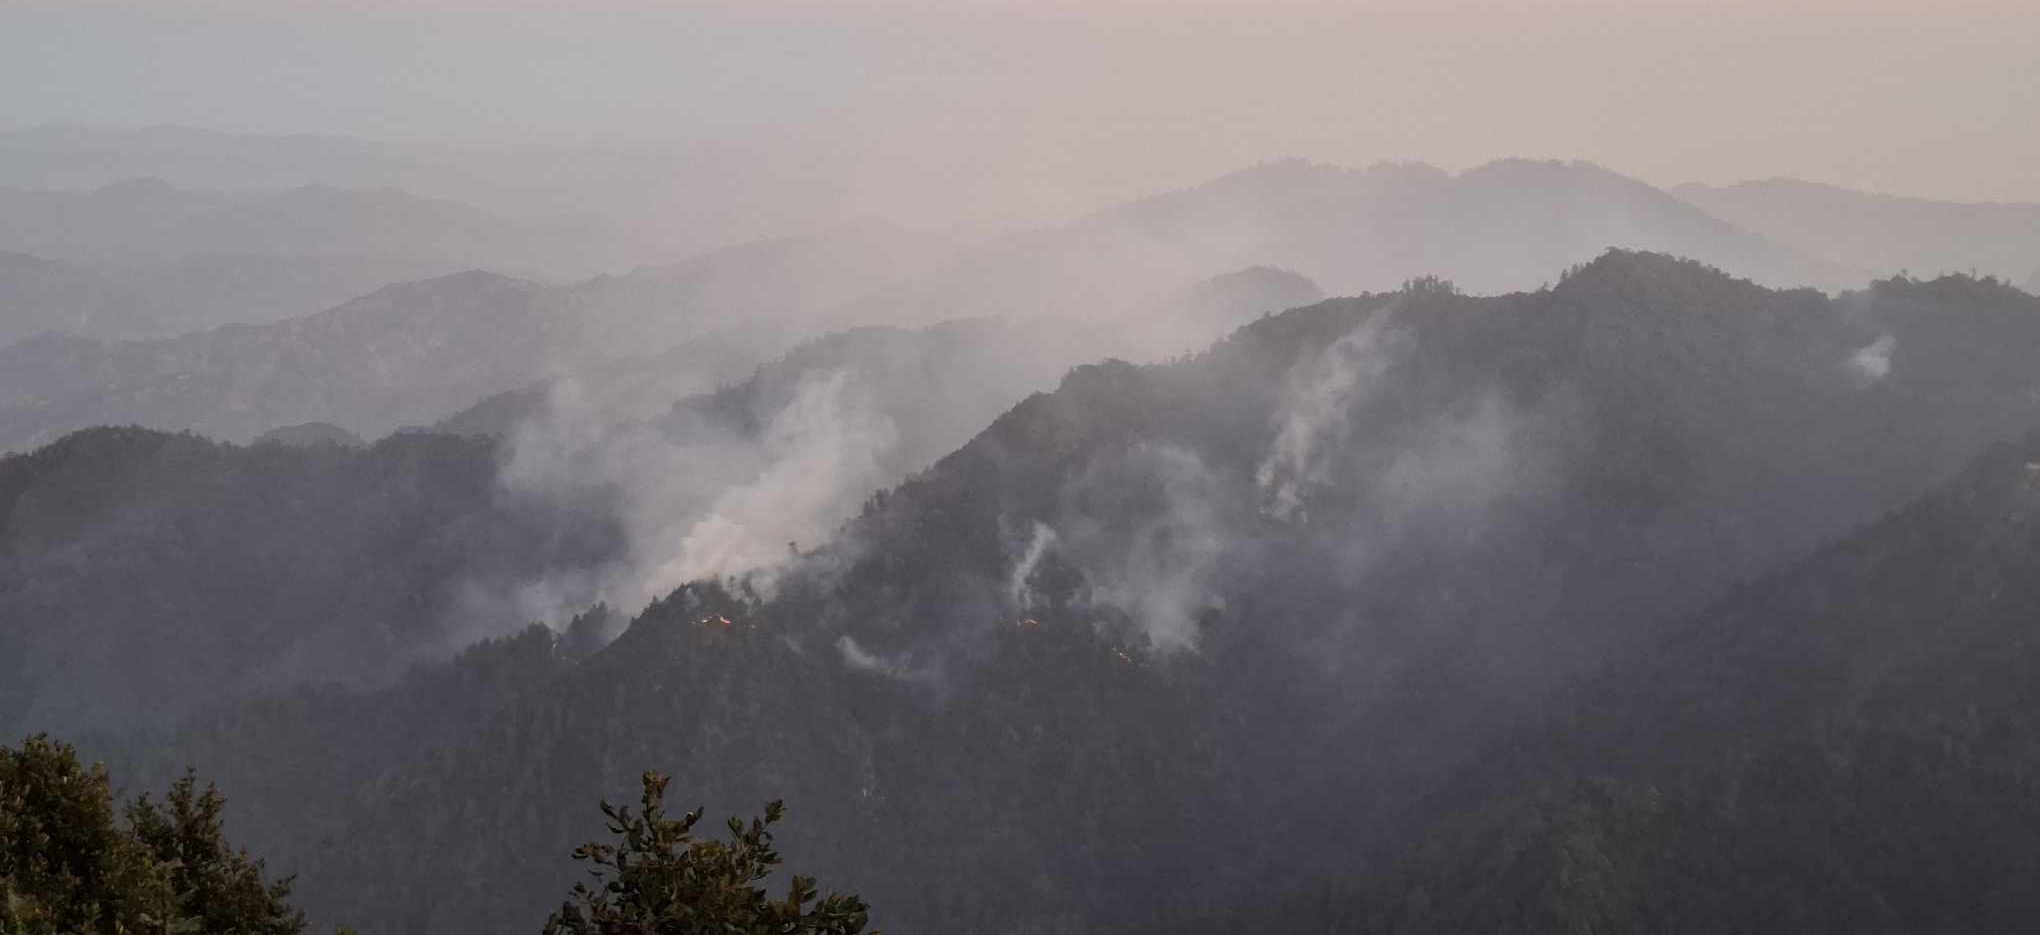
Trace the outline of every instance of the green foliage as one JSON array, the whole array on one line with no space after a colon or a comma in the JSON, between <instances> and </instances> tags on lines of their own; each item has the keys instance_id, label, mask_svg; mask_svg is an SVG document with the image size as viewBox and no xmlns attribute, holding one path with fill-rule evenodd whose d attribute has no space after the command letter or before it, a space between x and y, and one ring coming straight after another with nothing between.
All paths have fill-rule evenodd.
<instances>
[{"instance_id":1,"label":"green foliage","mask_svg":"<svg viewBox=\"0 0 2040 935\"><path fill-rule=\"evenodd\" d=\"M176 782L161 806L145 794L129 806L126 813L132 832L167 871L178 900L179 916L197 921L202 932L234 932L249 935L282 935L303 930L303 917L286 903L292 884L288 878L271 883L264 881L261 862L229 847L221 831L224 797L212 785L198 791L194 774L188 772Z\"/></svg>"},{"instance_id":2,"label":"green foliage","mask_svg":"<svg viewBox=\"0 0 2040 935\"><path fill-rule=\"evenodd\" d=\"M145 796L127 806L125 825L115 820L109 776L102 766L84 767L71 746L34 735L17 748L0 748L0 931L11 935L144 932L183 935L230 932L239 935L287 935L304 930L303 917L288 905L289 881L264 882L261 862L228 847L220 831L223 797L210 785L201 793L190 775L180 780L160 807Z\"/></svg>"},{"instance_id":3,"label":"green foliage","mask_svg":"<svg viewBox=\"0 0 2040 935\"><path fill-rule=\"evenodd\" d=\"M1424 275L1403 281L1400 291L1407 295L1419 297L1426 296L1456 296L1461 294L1458 288L1452 281L1436 275Z\"/></svg>"},{"instance_id":4,"label":"green foliage","mask_svg":"<svg viewBox=\"0 0 2040 935\"><path fill-rule=\"evenodd\" d=\"M70 746L39 737L28 738L19 749L0 748L0 928L10 933L105 932L160 929L169 918L174 900L167 877L152 861L146 847L115 824L109 780L103 767L82 767Z\"/></svg>"},{"instance_id":5,"label":"green foliage","mask_svg":"<svg viewBox=\"0 0 2040 935\"><path fill-rule=\"evenodd\" d=\"M788 935L856 935L866 929L868 911L859 897L834 894L819 897L813 879L794 875L783 899L774 901L760 884L781 862L768 827L782 818L785 809L779 800L767 804L765 815L747 824L731 817L729 842L696 839L692 831L702 815L699 808L677 819L668 817L663 804L668 776L646 771L639 811L602 802L610 831L619 837L618 844L590 843L575 850L575 859L588 861L597 885L577 884L570 900L546 922L546 935L691 935L695 933L784 933Z\"/></svg>"}]
</instances>

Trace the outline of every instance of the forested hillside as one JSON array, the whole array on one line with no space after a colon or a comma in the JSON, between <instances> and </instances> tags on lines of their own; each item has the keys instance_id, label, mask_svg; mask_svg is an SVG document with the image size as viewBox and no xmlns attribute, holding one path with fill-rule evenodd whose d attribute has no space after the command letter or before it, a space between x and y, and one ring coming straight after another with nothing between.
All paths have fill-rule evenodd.
<instances>
[{"instance_id":1,"label":"forested hillside","mask_svg":"<svg viewBox=\"0 0 2040 935\"><path fill-rule=\"evenodd\" d=\"M59 728L171 716L254 689L326 682L373 683L481 637L513 632L536 619L562 621L589 602L625 598L635 607L696 575L777 565L792 539L814 547L873 493L937 459L1097 343L996 322L958 322L920 330L861 328L811 341L713 392L660 397L734 368L766 335L703 339L611 376L494 398L447 424L485 437L400 433L369 449L339 426L312 422L265 432L248 449L137 429L94 429L0 464L14 489L0 518L9 563L0 575L0 606L35 622L5 636L22 673L0 707L0 722ZM1188 329L1249 316L1270 293L1252 278L1210 285L1185 306ZM1276 299L1296 287L1277 275Z\"/></svg>"},{"instance_id":2,"label":"forested hillside","mask_svg":"<svg viewBox=\"0 0 2040 935\"><path fill-rule=\"evenodd\" d=\"M382 683L416 659L441 656L481 634L505 631L498 607L471 607L471 592L541 573L563 573L607 560L618 546L616 532L591 505L508 495L496 485L497 453L491 442L406 434L363 450L335 445L240 447L128 427L79 432L32 454L0 459L0 639L0 731L74 730L115 725L157 727L204 706L261 689L307 682Z\"/></svg>"},{"instance_id":3,"label":"forested hillside","mask_svg":"<svg viewBox=\"0 0 2040 935\"><path fill-rule=\"evenodd\" d=\"M553 0L329 3L0 1L0 935L1915 935L2040 932L2040 140L2040 1L1338 3L1332 2Z\"/></svg>"},{"instance_id":4,"label":"forested hillside","mask_svg":"<svg viewBox=\"0 0 2040 935\"><path fill-rule=\"evenodd\" d=\"M625 795L638 768L668 768L685 799L732 811L761 796L786 797L802 816L788 855L871 899L879 926L904 931L1118 928L1207 918L1413 847L1436 831L1411 824L1434 787L1537 723L1538 705L1578 679L1638 665L1727 592L1914 500L1995 442L2024 433L2040 408L2028 362L2040 336L2035 299L1988 279L1891 280L1841 297L1766 290L1687 261L1616 251L1537 293L1471 298L1436 280L1269 316L1194 358L1145 368L1114 362L1076 369L1055 392L1029 398L929 471L874 499L838 535L763 578L688 585L653 604L613 643L583 660L541 632L417 673L392 693L284 698L226 712L132 752L145 772L189 758L271 821L247 834L303 879L311 912L407 932L528 926L572 868L522 856L565 853L579 801ZM449 724L423 715L436 682L499 685L415 753L376 753L359 768L279 773L243 752L335 737L292 764L343 755L353 724ZM530 678L489 676L503 661L533 659ZM293 818L286 801L331 803Z\"/></svg>"},{"instance_id":5,"label":"forested hillside","mask_svg":"<svg viewBox=\"0 0 2040 935\"><path fill-rule=\"evenodd\" d=\"M1420 811L1423 842L1383 862L1390 873L1354 874L1336 888L1296 898L1268 924L1284 930L1414 932L1609 930L1683 932L1773 930L1782 922L1805 932L1965 932L2022 930L2040 908L2029 882L2040 860L2029 831L2040 818L2035 755L2033 622L2040 617L2040 435L1996 447L1949 485L1805 560L1768 574L1679 626L1649 650L1576 685L1545 704L1540 722L1441 786Z\"/></svg>"},{"instance_id":6,"label":"forested hillside","mask_svg":"<svg viewBox=\"0 0 2040 935\"><path fill-rule=\"evenodd\" d=\"M729 364L679 395L708 389L804 336L875 324L914 327L983 316L1036 324L1039 337L1097 344L1080 360L1196 351L1238 322L1192 310L1220 295L1207 287L1213 275L1263 267L1289 271L1313 286L1249 277L1222 289L1287 290L1285 300L1255 310L1289 307L1320 286L1349 294L1390 289L1410 276L1439 273L1478 293L1533 288L1615 244L1693 257L1767 284L1841 288L1866 283L1868 275L1726 223L1647 184L1589 164L1503 160L1453 175L1418 163L1355 170L1298 162L1260 164L1191 188L1130 201L1064 224L964 244L874 221L728 248L687 260L563 285L526 281L515 264L391 286L318 313L155 340L123 342L51 334L0 349L0 447L22 450L90 425L131 423L240 441L280 425L326 420L365 436L447 419L484 397L666 351L709 335L760 328L776 330L786 340ZM406 242L466 236L434 231L429 202L315 189L250 200L148 183L84 194L22 192L24 232L93 238L104 228L181 245L203 233L178 226L193 218L291 228L291 237L239 233L271 250L298 249L340 256L351 218ZM331 224L296 224L293 212L338 216ZM158 207L130 225L137 201ZM216 250L249 248L231 238Z\"/></svg>"},{"instance_id":7,"label":"forested hillside","mask_svg":"<svg viewBox=\"0 0 2040 935\"><path fill-rule=\"evenodd\" d=\"M241 325L150 341L112 341L48 334L0 349L0 449L27 449L93 424L131 424L243 442L268 429L310 421L328 421L368 438L453 415L484 397L553 376L602 367L617 358L643 356L744 327L800 328L818 308L918 267L925 243L901 231L872 226L823 235L739 246L684 262L564 285L548 285L479 270L390 286L323 311L262 325ZM784 343L724 341L669 377L679 393L700 392L741 376Z\"/></svg>"}]
</instances>

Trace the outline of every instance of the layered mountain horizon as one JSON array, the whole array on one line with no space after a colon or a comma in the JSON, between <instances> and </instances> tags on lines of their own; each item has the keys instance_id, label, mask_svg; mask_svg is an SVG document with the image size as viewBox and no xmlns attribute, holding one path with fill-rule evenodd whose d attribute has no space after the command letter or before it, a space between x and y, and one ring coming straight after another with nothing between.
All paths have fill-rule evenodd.
<instances>
[{"instance_id":1,"label":"layered mountain horizon","mask_svg":"<svg viewBox=\"0 0 2040 935\"><path fill-rule=\"evenodd\" d=\"M1618 250L1554 273L1547 289L1479 297L1436 277L1397 290L1252 312L1296 281L1258 272L1241 324L1202 352L1042 371L1052 319L850 331L788 352L749 379L605 428L550 387L508 424L469 438L407 432L363 450L334 442L243 448L163 434L93 431L1 463L18 672L187 673L169 685L117 676L137 704L181 697L188 713L135 732L93 707L109 689L59 676L11 697L15 723L55 723L63 710L90 747L138 778L187 766L214 777L245 813L240 833L278 866L316 915L386 931L493 930L530 924L571 876L572 805L616 797L646 764L673 772L695 801L723 811L782 795L802 810L784 845L834 883L867 895L900 930L1018 926L1223 929L1262 892L1286 925L1454 929L1511 920L1696 918L1691 907L1732 895L1743 912L1791 905L1713 871L1701 836L1650 865L1531 906L1511 894L1560 879L1552 812L1608 841L1586 859L1622 861L1663 831L1703 820L1710 787L1676 790L1621 760L1659 756L1597 738L1652 728L1680 684L1738 678L1737 698L1800 691L1802 672L1695 662L1710 619L1793 620L1775 582L1904 542L1914 515L1941 515L1974 485L2016 498L2040 391L2028 363L2040 342L2040 301L1993 278L1883 279L1860 291L1772 290L1693 261ZM1731 736L1774 737L1778 757L1821 740L1757 701L1706 716ZM176 556L260 553L279 568L325 553L331 574L238 578L230 585ZM190 663L158 668L169 645L133 657L91 647L140 647L121 620L187 636ZM1817 585L1821 612L1855 620L1853 591L1885 575L1850 572ZM1598 726L1563 712L1618 692L1645 726ZM1905 898L1882 897L1893 926L1965 883L1920 881ZM801 539L775 542L823 477L836 481ZM1884 631L1900 647L1925 638L1926 617L1894 611ZM2010 890L1980 879L1978 920L2007 910ZM1876 650L1879 679L1938 657ZM1803 644L1805 665L1840 664L1829 643ZM1783 847L1761 824L1735 824L1752 846ZM1688 676L1631 677L1643 665L1696 666ZM368 669L304 668L341 650ZM1479 849L1504 844L1526 855L1498 868ZM1750 624L1720 624L1732 660ZM1003 384L990 371L1004 356L1028 365ZM335 518L347 515L353 551L332 544ZM665 583L637 591L604 589L619 577ZM556 629L521 630L539 605ZM1880 785L1880 795L1925 795L1925 787ZM962 388L1008 387L967 403Z\"/></svg>"},{"instance_id":2,"label":"layered mountain horizon","mask_svg":"<svg viewBox=\"0 0 2040 935\"><path fill-rule=\"evenodd\" d=\"M0 11L0 935L697 935L1720 935L1962 935L2040 931L2040 174L2040 4L1985 0L1420 3L917 0L907 3L595 0L320 3L20 1Z\"/></svg>"},{"instance_id":3,"label":"layered mountain horizon","mask_svg":"<svg viewBox=\"0 0 2040 935\"><path fill-rule=\"evenodd\" d=\"M1589 164L1503 160L1455 175L1420 164L1384 164L1360 171L1291 160L1244 169L1202 186L1127 203L1062 226L958 248L937 237L873 223L717 251L688 261L561 285L518 286L505 276L474 271L385 287L329 309L281 320L267 307L252 324L138 341L48 334L0 350L23 361L0 376L0 444L19 450L87 425L132 423L242 440L285 425L325 420L370 437L451 417L465 404L533 382L678 346L710 331L694 324L711 319L810 333L867 324L925 325L953 318L1063 316L1124 320L1200 280L1256 265L1291 270L1336 293L1389 289L1414 276L1440 275L1478 293L1529 289L1615 245L1689 256L1770 285L1845 289L1916 264L1924 272L1951 271L1948 251L1923 243L1849 253L1821 228L1776 226L1694 186L1667 193ZM109 251L167 236L180 250L265 249L232 262L205 251L180 260L175 272L50 262L25 254L0 267L7 302L63 331L92 331L103 320L112 333L177 329L169 321L134 322L153 302L270 302L284 277L301 281L306 266L332 270L329 291L280 299L286 307L435 264L433 241L469 236L393 215L368 219L411 196L306 188L252 199L135 181L79 195L16 193L9 196L71 218L65 236ZM302 211L354 212L365 223L407 232L411 248L375 237L349 248L343 232L297 245L260 233L267 217ZM1950 206L1949 225L1987 226L2018 214ZM58 237L31 212L18 218L23 245ZM115 201L103 221L61 206L81 199ZM371 344L404 333L410 365ZM128 216L154 201L175 206L137 225ZM490 319L465 310L523 290L530 296L491 305ZM176 226L186 214L223 233L206 235ZM410 259L373 260L349 251L371 249ZM1853 229L1884 229L1842 219L1827 223ZM1979 255L1987 269L2011 262ZM93 224L123 231L110 241ZM342 209L347 198L381 199Z\"/></svg>"},{"instance_id":4,"label":"layered mountain horizon","mask_svg":"<svg viewBox=\"0 0 2040 935\"><path fill-rule=\"evenodd\" d=\"M860 163L791 131L772 145L737 145L709 131L667 144L480 145L218 132L168 124L129 130L58 124L0 131L0 732L0 793L36 772L51 733L108 801L170 787L175 842L142 803L92 838L191 854L116 857L187 904L229 875L282 916L262 931L476 933L560 928L561 899L677 915L763 905L776 930L819 932L732 876L712 906L656 895L729 851L706 835L663 839L673 880L576 892L590 834L648 819L646 769L660 773L674 814L745 815L783 799L772 857L868 904L841 931L988 933L2014 931L2031 926L2036 800L2030 627L2040 608L2040 205L1907 198L1787 178L1663 187L1585 160L1238 162L1239 149L1091 169L1099 196L1070 210L1073 151L992 154L1040 173L967 205L974 183L905 140ZM43 873L31 796L0 794L0 929L38 925L99 872ZM940 135L969 139L1019 112L975 107ZM248 930L178 916L178 931Z\"/></svg>"}]
</instances>

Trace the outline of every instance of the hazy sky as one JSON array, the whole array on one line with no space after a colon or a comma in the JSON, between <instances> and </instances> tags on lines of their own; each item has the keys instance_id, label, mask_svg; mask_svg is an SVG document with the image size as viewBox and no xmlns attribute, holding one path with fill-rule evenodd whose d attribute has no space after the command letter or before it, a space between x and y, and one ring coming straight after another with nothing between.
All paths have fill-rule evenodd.
<instances>
[{"instance_id":1,"label":"hazy sky","mask_svg":"<svg viewBox=\"0 0 2040 935\"><path fill-rule=\"evenodd\" d=\"M240 131L337 133L406 140L627 143L716 140L804 155L792 163L843 176L874 202L936 191L959 212L1021 210L1051 215L1201 179L1262 159L1293 156L1350 164L1413 158L1456 169L1505 155L1589 159L1660 184L1790 175L1878 190L1958 199L2040 200L2040 0L1926 0L1882 3L1332 2L791 2L371 0L319 3L290 0L0 0L0 123L184 124Z\"/></svg>"}]
</instances>

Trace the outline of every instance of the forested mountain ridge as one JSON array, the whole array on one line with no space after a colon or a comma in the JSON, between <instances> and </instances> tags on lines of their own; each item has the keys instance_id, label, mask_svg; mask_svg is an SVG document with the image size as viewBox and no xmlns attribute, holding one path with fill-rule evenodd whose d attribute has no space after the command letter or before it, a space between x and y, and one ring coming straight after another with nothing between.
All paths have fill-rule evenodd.
<instances>
[{"instance_id":1,"label":"forested mountain ridge","mask_svg":"<svg viewBox=\"0 0 2040 935\"><path fill-rule=\"evenodd\" d=\"M1419 163L1349 168L1291 160L1255 165L1195 186L1116 205L1060 226L1004 237L966 252L948 264L859 301L853 307L867 320L923 322L967 315L1027 316L1045 310L1084 308L1104 317L1216 270L1268 265L1296 271L1334 295L1384 291L1411 277L1433 273L1481 294L1536 288L1561 270L1617 246L1691 257L1770 285L1834 289L1864 285L1871 276L1719 220L1665 192L1592 164L1509 159L1453 174Z\"/></svg>"},{"instance_id":2,"label":"forested mountain ridge","mask_svg":"<svg viewBox=\"0 0 2040 935\"><path fill-rule=\"evenodd\" d=\"M942 417L946 423L961 418L969 424L945 434L944 454L1006 406L1075 364L1109 354L1147 360L1196 350L1258 315L1317 302L1325 297L1307 277L1270 267L1254 267L1203 279L1121 319L1092 320L1080 315L1053 316L1043 321L951 320L913 329L870 324L832 331L787 346L786 329L765 324L740 326L702 337L657 354L603 361L598 367L497 394L429 426L450 433L510 436L523 424L546 416L554 394L564 390L584 399L576 404L588 417L617 422L680 418L674 409L728 408L736 395L785 403L788 389L801 377L839 370L901 367L924 378L941 371L965 371L984 386L945 385L922 400L895 398L895 404L943 409L961 393L972 406ZM765 346L786 350L743 376L732 374L733 361L760 360ZM759 422L777 410L749 404L742 421ZM773 393L743 385L774 383ZM941 359L945 350L962 356L954 361Z\"/></svg>"},{"instance_id":3,"label":"forested mountain ridge","mask_svg":"<svg viewBox=\"0 0 2040 935\"><path fill-rule=\"evenodd\" d=\"M555 609L540 616L556 619L597 601L634 609L692 579L767 570L784 563L789 546L822 542L868 498L955 449L1013 403L1053 384L1068 367L1112 352L1149 361L1173 356L1258 315L1320 298L1313 284L1292 273L1259 267L1208 279L1140 313L1104 323L1063 315L1022 321L960 320L916 328L866 326L832 332L801 343L742 378L691 396L674 390L731 364L717 349L728 342L771 338L770 330L707 337L670 352L501 394L435 426L439 430L499 435L509 453L504 483L539 496L550 490L603 489L631 543L627 556L604 574L543 582Z\"/></svg>"},{"instance_id":4,"label":"forested mountain ridge","mask_svg":"<svg viewBox=\"0 0 2040 935\"><path fill-rule=\"evenodd\" d=\"M344 842L285 821L250 833L284 866L303 871L307 908L403 932L526 925L544 906L505 901L503 893L552 893L571 868L507 858L562 850L571 803L620 794L646 763L674 771L676 788L716 810L766 794L805 804L787 853L872 899L878 924L900 930L1111 928L1209 914L1320 869L1368 859L1395 840L1422 791L1520 729L1540 699L1579 676L1635 658L1736 585L1915 498L1993 442L2026 431L2037 414L2029 352L2040 343L2034 299L1988 280L1888 281L1842 297L1772 291L1666 256L1615 252L1572 272L1547 291L1476 299L1437 282L1270 315L1195 358L1145 368L1113 362L1074 370L1055 392L1031 397L928 471L876 499L841 534L762 581L690 584L649 608L611 646L516 693L449 744L390 764L371 793L341 785L316 793L346 804ZM234 751L261 748L271 733L321 735L313 722L237 718L205 745L156 744L147 758L193 757L210 775L251 777L226 792L273 815L277 786ZM454 879L443 866L486 868Z\"/></svg>"},{"instance_id":5,"label":"forested mountain ridge","mask_svg":"<svg viewBox=\"0 0 2040 935\"><path fill-rule=\"evenodd\" d=\"M1338 887L1294 899L1274 916L1277 927L1359 932L1548 931L1585 927L1676 932L1771 929L1784 920L1806 932L2019 931L2039 908L2027 882L2040 860L2029 831L2040 818L2040 787L2034 786L2033 631L2040 597L2040 434L1994 448L1947 486L1805 559L1761 577L1673 631L1650 650L1578 683L1545 704L1535 723L1441 785L1411 820L1419 838Z\"/></svg>"},{"instance_id":6,"label":"forested mountain ridge","mask_svg":"<svg viewBox=\"0 0 2040 935\"><path fill-rule=\"evenodd\" d=\"M446 417L489 395L622 357L664 350L729 327L730 321L787 327L838 296L885 282L920 263L921 240L892 228L869 226L734 248L680 263L554 287L479 270L391 286L319 313L262 325L240 325L153 341L103 341L48 334L0 350L0 448L28 448L89 425L132 423L242 442L273 427L324 420L368 437ZM741 375L771 348L730 342L717 362L681 385L696 393Z\"/></svg>"},{"instance_id":7,"label":"forested mountain ridge","mask_svg":"<svg viewBox=\"0 0 2040 935\"><path fill-rule=\"evenodd\" d=\"M0 682L0 730L73 730L117 724L162 725L204 705L269 687L334 680L371 685L395 676L412 659L438 656L469 640L468 591L493 582L596 564L616 549L615 534L588 505L514 497L497 486L495 445L440 436L398 436L366 449L261 445L246 448L145 430L108 428L77 433L31 454L0 458L0 618L9 621L0 638L8 668Z\"/></svg>"},{"instance_id":8,"label":"forested mountain ridge","mask_svg":"<svg viewBox=\"0 0 2040 935\"><path fill-rule=\"evenodd\" d=\"M309 423L268 431L249 449L141 430L89 430L5 463L27 504L11 526L0 520L0 541L15 547L0 579L0 605L39 619L19 633L22 664L41 671L0 709L0 723L20 718L54 727L107 724L132 715L137 703L166 718L252 690L312 682L373 683L420 659L447 655L465 641L565 616L616 591L661 594L700 569L778 564L790 539L815 545L869 496L953 449L1015 400L1044 385L1098 341L997 322L959 322L923 329L859 328L813 340L711 393L660 395L729 373L765 335L705 339L653 358L610 382L496 400L459 421L493 437L460 441L406 432L366 450L338 425ZM1248 316L1264 297L1295 294L1294 280L1260 274L1214 287L1186 306L1202 325ZM158 658L124 649L164 629L189 629L194 637ZM534 287L477 275L478 285L523 297ZM282 568L287 556L308 570L285 575L250 570ZM89 703L102 680L113 686L100 706ZM54 528L34 526L51 515L74 520ZM167 666L188 650L205 660ZM395 301L369 313L407 308Z\"/></svg>"},{"instance_id":9,"label":"forested mountain ridge","mask_svg":"<svg viewBox=\"0 0 2040 935\"><path fill-rule=\"evenodd\" d=\"M268 325L240 325L158 341L112 342L48 335L0 350L0 438L15 446L29 446L85 424L136 422L241 441L279 425L319 420L375 435L400 423L408 412L455 408L493 387L503 371L521 374L545 367L555 352L541 285L491 274L474 272L387 288L315 315Z\"/></svg>"},{"instance_id":10,"label":"forested mountain ridge","mask_svg":"<svg viewBox=\"0 0 2040 935\"><path fill-rule=\"evenodd\" d=\"M0 935L2040 935L2040 171L2040 0L1329 2L1325 0L513 0L0 0L0 618Z\"/></svg>"},{"instance_id":11,"label":"forested mountain ridge","mask_svg":"<svg viewBox=\"0 0 2040 935\"><path fill-rule=\"evenodd\" d=\"M0 252L0 347L48 331L99 339L159 338L237 323L272 321L321 311L384 286L450 272L442 264L417 259L362 257L277 257L253 255L205 255L154 263L129 265L48 260L20 252Z\"/></svg>"},{"instance_id":12,"label":"forested mountain ridge","mask_svg":"<svg viewBox=\"0 0 2040 935\"><path fill-rule=\"evenodd\" d=\"M626 357L643 357L733 326L782 328L792 337L866 325L923 326L952 319L990 317L1092 331L1138 347L1161 306L1182 306L1181 292L1218 272L1258 267L1287 269L1335 293L1381 290L1428 271L1480 292L1528 289L1616 244L1695 257L1764 282L1843 287L1868 277L1722 222L1655 188L1592 165L1504 160L1454 175L1420 165L1384 165L1358 171L1298 162L1257 165L1194 188L1127 202L1061 226L1021 233L967 248L881 223L853 224L816 235L737 246L678 263L568 285L535 287L529 296L479 297L473 273L383 291L415 306L386 334L324 333L309 323L348 319L339 309L252 329L227 329L160 342L121 344L53 338L15 356L58 353L90 382L45 378L33 367L0 368L0 446L22 449L92 424L135 423L240 441L278 425L327 420L370 438L403 425L429 424L489 396ZM478 303L499 316L458 333L462 355L393 353L431 337L441 309ZM140 185L98 194L118 202L152 199L178 205L199 195L159 185ZM1193 351L1230 321L1203 322L1175 351ZM390 372L415 361L419 375Z\"/></svg>"}]
</instances>

